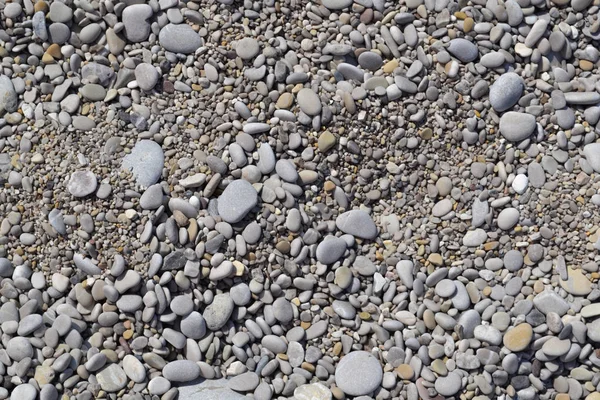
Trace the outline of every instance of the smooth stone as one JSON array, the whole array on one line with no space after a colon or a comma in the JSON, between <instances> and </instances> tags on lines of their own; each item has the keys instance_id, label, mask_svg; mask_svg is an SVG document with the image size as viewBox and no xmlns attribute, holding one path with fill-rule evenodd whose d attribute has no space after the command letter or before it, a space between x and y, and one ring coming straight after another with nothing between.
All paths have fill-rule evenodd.
<instances>
[{"instance_id":1,"label":"smooth stone","mask_svg":"<svg viewBox=\"0 0 600 400\"><path fill-rule=\"evenodd\" d=\"M322 2L323 6L330 10L341 10L347 8L351 6L353 2L353 0L323 0Z\"/></svg>"},{"instance_id":2,"label":"smooth stone","mask_svg":"<svg viewBox=\"0 0 600 400\"><path fill-rule=\"evenodd\" d=\"M233 313L234 307L234 303L229 294L217 294L214 298L212 303L204 309L203 315L206 325L210 330L215 331L223 327Z\"/></svg>"},{"instance_id":3,"label":"smooth stone","mask_svg":"<svg viewBox=\"0 0 600 400\"><path fill-rule=\"evenodd\" d=\"M600 93L595 91L593 92L568 92L563 94L567 103L573 105L594 105L600 102Z\"/></svg>"},{"instance_id":4,"label":"smooth stone","mask_svg":"<svg viewBox=\"0 0 600 400\"><path fill-rule=\"evenodd\" d=\"M465 234L462 241L464 246L471 247L477 247L484 243L487 240L488 236L485 230L478 228L477 229L469 231Z\"/></svg>"},{"instance_id":5,"label":"smooth stone","mask_svg":"<svg viewBox=\"0 0 600 400\"><path fill-rule=\"evenodd\" d=\"M567 302L555 292L549 290L545 290L534 297L533 302L534 306L541 312L546 315L550 312L556 312L560 316L565 315L570 308L571 308Z\"/></svg>"},{"instance_id":6,"label":"smooth stone","mask_svg":"<svg viewBox=\"0 0 600 400\"><path fill-rule=\"evenodd\" d=\"M146 377L146 371L144 366L135 356L128 354L123 359L122 363L125 374L133 381L137 383L140 383L144 381Z\"/></svg>"},{"instance_id":7,"label":"smooth stone","mask_svg":"<svg viewBox=\"0 0 600 400\"><path fill-rule=\"evenodd\" d=\"M153 65L146 63L141 63L137 65L134 71L137 84L143 90L147 91L151 91L156 85L158 81L160 76L158 71Z\"/></svg>"},{"instance_id":8,"label":"smooth stone","mask_svg":"<svg viewBox=\"0 0 600 400\"><path fill-rule=\"evenodd\" d=\"M237 42L235 49L237 55L244 60L248 60L252 59L257 56L260 50L260 46L258 41L254 38L246 37L248 38L244 38Z\"/></svg>"},{"instance_id":9,"label":"smooth stone","mask_svg":"<svg viewBox=\"0 0 600 400\"><path fill-rule=\"evenodd\" d=\"M238 179L230 183L225 189L218 199L218 210L219 214L224 221L230 223L236 223L242 220L258 203L258 196L256 190L250 183L242 179Z\"/></svg>"},{"instance_id":10,"label":"smooth stone","mask_svg":"<svg viewBox=\"0 0 600 400\"><path fill-rule=\"evenodd\" d=\"M343 232L359 238L373 240L378 234L378 230L373 220L369 214L362 210L351 210L339 215L336 219L336 226Z\"/></svg>"},{"instance_id":11,"label":"smooth stone","mask_svg":"<svg viewBox=\"0 0 600 400\"><path fill-rule=\"evenodd\" d=\"M559 357L564 355L568 353L571 347L571 343L569 339L564 339L562 340L557 337L552 337L542 345L542 352L546 355L550 357Z\"/></svg>"},{"instance_id":12,"label":"smooth stone","mask_svg":"<svg viewBox=\"0 0 600 400\"><path fill-rule=\"evenodd\" d=\"M593 169L596 173L600 173L600 143L591 143L586 145L585 145L583 149L583 153L588 163Z\"/></svg>"},{"instance_id":13,"label":"smooth stone","mask_svg":"<svg viewBox=\"0 0 600 400\"><path fill-rule=\"evenodd\" d=\"M502 210L498 216L497 221L498 227L503 230L510 230L518 223L520 216L519 210L515 208L507 208Z\"/></svg>"},{"instance_id":14,"label":"smooth stone","mask_svg":"<svg viewBox=\"0 0 600 400\"><path fill-rule=\"evenodd\" d=\"M198 33L194 31L190 25L186 24L168 24L160 30L159 39L160 44L168 51L176 53L188 54L193 53L201 46L202 40Z\"/></svg>"},{"instance_id":15,"label":"smooth stone","mask_svg":"<svg viewBox=\"0 0 600 400\"><path fill-rule=\"evenodd\" d=\"M252 391L257 387L260 382L259 376L254 372L248 372L235 376L229 380L228 386L231 389L238 392L248 392Z\"/></svg>"},{"instance_id":16,"label":"smooth stone","mask_svg":"<svg viewBox=\"0 0 600 400\"><path fill-rule=\"evenodd\" d=\"M474 61L478 57L479 53L477 45L470 41L466 39L461 38L451 39L447 48L448 52L461 61L467 63Z\"/></svg>"},{"instance_id":17,"label":"smooth stone","mask_svg":"<svg viewBox=\"0 0 600 400\"><path fill-rule=\"evenodd\" d=\"M133 4L124 8L122 14L122 21L123 23L125 36L129 42L138 43L147 40L150 34L151 26L150 22L148 20L153 16L153 11L149 4Z\"/></svg>"},{"instance_id":18,"label":"smooth stone","mask_svg":"<svg viewBox=\"0 0 600 400\"><path fill-rule=\"evenodd\" d=\"M97 187L97 180L95 174L88 170L86 171L78 171L72 174L67 187L68 190L71 195L81 198L89 195L95 191Z\"/></svg>"},{"instance_id":19,"label":"smooth stone","mask_svg":"<svg viewBox=\"0 0 600 400\"><path fill-rule=\"evenodd\" d=\"M135 145L130 154L126 155L123 159L122 164L123 169L131 171L138 184L147 187L156 183L161 177L164 164L164 153L160 145L153 141L149 140L142 140Z\"/></svg>"},{"instance_id":20,"label":"smooth stone","mask_svg":"<svg viewBox=\"0 0 600 400\"><path fill-rule=\"evenodd\" d=\"M128 382L128 378L122 367L117 364L112 363L108 365L98 372L96 374L96 378L102 390L109 392L117 392L124 388Z\"/></svg>"},{"instance_id":21,"label":"smooth stone","mask_svg":"<svg viewBox=\"0 0 600 400\"><path fill-rule=\"evenodd\" d=\"M29 357L29 358L33 357L34 352L32 346L30 342L27 338L21 337L15 337L7 341L6 351L9 357L13 360L17 362Z\"/></svg>"},{"instance_id":22,"label":"smooth stone","mask_svg":"<svg viewBox=\"0 0 600 400\"><path fill-rule=\"evenodd\" d=\"M172 382L188 382L193 381L199 377L201 373L200 366L196 362L188 360L175 360L177 361L172 361L165 365L162 370L162 374L164 378Z\"/></svg>"},{"instance_id":23,"label":"smooth stone","mask_svg":"<svg viewBox=\"0 0 600 400\"><path fill-rule=\"evenodd\" d=\"M226 379L206 379L200 378L182 385L177 388L179 393L178 400L246 400L249 398L228 388L229 381Z\"/></svg>"},{"instance_id":24,"label":"smooth stone","mask_svg":"<svg viewBox=\"0 0 600 400\"><path fill-rule=\"evenodd\" d=\"M345 252L347 247L346 242L342 239L337 237L329 236L319 243L316 250L316 257L318 261L324 264L333 264L342 257Z\"/></svg>"},{"instance_id":25,"label":"smooth stone","mask_svg":"<svg viewBox=\"0 0 600 400\"><path fill-rule=\"evenodd\" d=\"M10 113L15 112L18 108L18 95L15 90L14 86L11 80L8 76L4 75L0 75L0 116L6 113Z\"/></svg>"},{"instance_id":26,"label":"smooth stone","mask_svg":"<svg viewBox=\"0 0 600 400\"><path fill-rule=\"evenodd\" d=\"M378 360L372 355L365 351L354 351L341 358L335 370L335 383L345 394L353 396L360 396L367 395L375 391L381 384L383 377L383 370Z\"/></svg>"},{"instance_id":27,"label":"smooth stone","mask_svg":"<svg viewBox=\"0 0 600 400\"><path fill-rule=\"evenodd\" d=\"M306 114L310 116L320 115L322 108L321 101L319 97L312 89L308 88L302 88L298 93L296 97L297 102L301 110Z\"/></svg>"},{"instance_id":28,"label":"smooth stone","mask_svg":"<svg viewBox=\"0 0 600 400\"><path fill-rule=\"evenodd\" d=\"M523 79L520 76L513 72L507 72L499 77L490 88L489 93L489 98L491 106L498 112L502 112L507 110L514 106L518 101L522 94L524 87Z\"/></svg>"},{"instance_id":29,"label":"smooth stone","mask_svg":"<svg viewBox=\"0 0 600 400\"><path fill-rule=\"evenodd\" d=\"M443 199L435 204L432 209L432 215L435 217L442 217L447 214L452 210L453 205L451 200L449 199Z\"/></svg>"},{"instance_id":30,"label":"smooth stone","mask_svg":"<svg viewBox=\"0 0 600 400\"><path fill-rule=\"evenodd\" d=\"M13 400L35 400L38 394L36 389L33 385L26 383L16 386L12 391L10 399Z\"/></svg>"},{"instance_id":31,"label":"smooth stone","mask_svg":"<svg viewBox=\"0 0 600 400\"><path fill-rule=\"evenodd\" d=\"M204 319L202 315L196 311L192 311L192 312L182 319L180 325L180 330L186 337L191 339L198 340L204 337L206 333L206 324Z\"/></svg>"},{"instance_id":32,"label":"smooth stone","mask_svg":"<svg viewBox=\"0 0 600 400\"><path fill-rule=\"evenodd\" d=\"M504 346L508 348L511 352L518 352L523 351L527 349L532 339L533 335L533 329L531 325L527 323L522 323L517 326L509 330L504 334L503 341Z\"/></svg>"},{"instance_id":33,"label":"smooth stone","mask_svg":"<svg viewBox=\"0 0 600 400\"><path fill-rule=\"evenodd\" d=\"M505 112L500 119L499 128L503 137L510 141L517 142L528 138L534 131L536 127L536 118L530 114L510 111L512 112Z\"/></svg>"},{"instance_id":34,"label":"smooth stone","mask_svg":"<svg viewBox=\"0 0 600 400\"><path fill-rule=\"evenodd\" d=\"M440 395L448 397L452 396L460 390L462 386L462 380L460 375L456 372L452 371L445 376L440 376L435 379L434 385L435 389Z\"/></svg>"},{"instance_id":35,"label":"smooth stone","mask_svg":"<svg viewBox=\"0 0 600 400\"><path fill-rule=\"evenodd\" d=\"M566 291L570 294L576 296L587 296L592 290L592 284L588 278L584 275L581 269L573 269L569 266L567 269L568 276L568 280L559 279L560 286Z\"/></svg>"}]
</instances>

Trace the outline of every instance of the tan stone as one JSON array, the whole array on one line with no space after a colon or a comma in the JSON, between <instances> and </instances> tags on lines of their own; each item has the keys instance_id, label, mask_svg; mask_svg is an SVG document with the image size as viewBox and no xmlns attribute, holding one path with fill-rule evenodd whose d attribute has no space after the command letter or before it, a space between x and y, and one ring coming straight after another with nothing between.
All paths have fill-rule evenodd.
<instances>
[{"instance_id":1,"label":"tan stone","mask_svg":"<svg viewBox=\"0 0 600 400\"><path fill-rule=\"evenodd\" d=\"M60 47L58 44L54 43L49 46L46 52L50 55L55 59L59 59L62 58L62 54L60 48Z\"/></svg>"},{"instance_id":2,"label":"tan stone","mask_svg":"<svg viewBox=\"0 0 600 400\"><path fill-rule=\"evenodd\" d=\"M411 366L407 364L400 364L396 369L396 371L401 379L407 380L411 380L414 376L414 372Z\"/></svg>"},{"instance_id":3,"label":"tan stone","mask_svg":"<svg viewBox=\"0 0 600 400\"><path fill-rule=\"evenodd\" d=\"M319 137L318 142L318 146L319 150L323 153L325 153L331 149L332 148L333 148L336 143L336 138L331 132L327 131L324 131Z\"/></svg>"},{"instance_id":4,"label":"tan stone","mask_svg":"<svg viewBox=\"0 0 600 400\"><path fill-rule=\"evenodd\" d=\"M573 269L569 267L568 270L568 278L566 281L561 279L559 280L560 285L564 290L573 295L580 296L584 296L588 294L592 291L592 285L589 279L582 273L581 269Z\"/></svg>"},{"instance_id":5,"label":"tan stone","mask_svg":"<svg viewBox=\"0 0 600 400\"><path fill-rule=\"evenodd\" d=\"M463 23L463 31L466 33L470 32L473 29L474 25L474 19L469 17L465 19Z\"/></svg>"},{"instance_id":6,"label":"tan stone","mask_svg":"<svg viewBox=\"0 0 600 400\"><path fill-rule=\"evenodd\" d=\"M590 71L594 68L594 64L591 62L587 60L580 60L579 63L579 67L584 71Z\"/></svg>"},{"instance_id":7,"label":"tan stone","mask_svg":"<svg viewBox=\"0 0 600 400\"><path fill-rule=\"evenodd\" d=\"M399 64L398 60L394 59L391 60L384 64L383 69L384 73L392 73L399 65Z\"/></svg>"},{"instance_id":8,"label":"tan stone","mask_svg":"<svg viewBox=\"0 0 600 400\"><path fill-rule=\"evenodd\" d=\"M428 256L428 261L434 265L439 266L443 265L443 260L442 256L438 253L433 253Z\"/></svg>"},{"instance_id":9,"label":"tan stone","mask_svg":"<svg viewBox=\"0 0 600 400\"><path fill-rule=\"evenodd\" d=\"M513 328L508 330L504 336L503 342L506 347L513 352L517 352L525 350L529 345L532 339L533 335L533 330L531 325L527 323L523 323Z\"/></svg>"},{"instance_id":10,"label":"tan stone","mask_svg":"<svg viewBox=\"0 0 600 400\"><path fill-rule=\"evenodd\" d=\"M294 98L292 94L290 93L285 92L279 97L276 104L277 108L282 109L288 109L292 106Z\"/></svg>"},{"instance_id":11,"label":"tan stone","mask_svg":"<svg viewBox=\"0 0 600 400\"><path fill-rule=\"evenodd\" d=\"M47 3L44 1L37 1L34 6L34 10L35 12L42 11L45 13L46 13L49 11L49 7Z\"/></svg>"}]
</instances>

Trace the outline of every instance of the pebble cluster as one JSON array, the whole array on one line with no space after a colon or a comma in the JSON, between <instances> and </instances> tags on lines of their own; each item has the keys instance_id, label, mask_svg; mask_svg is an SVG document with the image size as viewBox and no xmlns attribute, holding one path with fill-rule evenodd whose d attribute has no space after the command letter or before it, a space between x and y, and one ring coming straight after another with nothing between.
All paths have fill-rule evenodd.
<instances>
[{"instance_id":1,"label":"pebble cluster","mask_svg":"<svg viewBox=\"0 0 600 400\"><path fill-rule=\"evenodd\" d=\"M330 400L335 399L600 400L600 214L600 50L600 0L148 0L0 0L0 399L194 399L198 398Z\"/></svg>"}]
</instances>

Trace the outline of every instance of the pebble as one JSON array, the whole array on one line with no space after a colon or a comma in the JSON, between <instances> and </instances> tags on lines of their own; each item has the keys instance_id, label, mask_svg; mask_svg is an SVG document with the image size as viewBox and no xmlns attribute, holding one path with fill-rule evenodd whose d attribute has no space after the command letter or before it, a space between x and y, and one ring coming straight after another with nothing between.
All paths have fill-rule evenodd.
<instances>
[{"instance_id":1,"label":"pebble","mask_svg":"<svg viewBox=\"0 0 600 400\"><path fill-rule=\"evenodd\" d=\"M317 94L311 89L307 88L303 88L298 92L297 97L297 101L300 108L303 112L310 116L314 116L320 114L322 109L321 102Z\"/></svg>"},{"instance_id":2,"label":"pebble","mask_svg":"<svg viewBox=\"0 0 600 400\"><path fill-rule=\"evenodd\" d=\"M161 29L158 37L161 45L168 51L175 53L179 53L186 54L193 53L202 45L202 40L198 34L192 28L192 27L186 24L168 24Z\"/></svg>"},{"instance_id":3,"label":"pebble","mask_svg":"<svg viewBox=\"0 0 600 400\"><path fill-rule=\"evenodd\" d=\"M533 330L531 325L526 323L522 323L513 328L508 330L505 334L503 338L503 344L512 352L518 352L523 351L527 349L533 337Z\"/></svg>"},{"instance_id":4,"label":"pebble","mask_svg":"<svg viewBox=\"0 0 600 400\"><path fill-rule=\"evenodd\" d=\"M511 111L504 113L500 119L499 128L503 137L512 142L518 142L526 139L534 132L536 125L536 121L534 116L529 114Z\"/></svg>"},{"instance_id":5,"label":"pebble","mask_svg":"<svg viewBox=\"0 0 600 400\"><path fill-rule=\"evenodd\" d=\"M473 61L477 59L479 55L478 47L472 42L466 39L460 38L450 40L447 48L448 52L457 58L464 63L468 63Z\"/></svg>"},{"instance_id":6,"label":"pebble","mask_svg":"<svg viewBox=\"0 0 600 400\"><path fill-rule=\"evenodd\" d=\"M240 40L236 45L236 54L244 60L250 60L257 56L260 50L259 42L256 39L249 37Z\"/></svg>"},{"instance_id":7,"label":"pebble","mask_svg":"<svg viewBox=\"0 0 600 400\"><path fill-rule=\"evenodd\" d=\"M343 232L360 238L373 240L379 233L376 226L372 219L365 211L359 210L351 210L339 215L336 219L336 226Z\"/></svg>"},{"instance_id":8,"label":"pebble","mask_svg":"<svg viewBox=\"0 0 600 400\"><path fill-rule=\"evenodd\" d=\"M188 382L192 381L196 379L200 376L201 372L200 366L196 363L192 361L188 360L175 360L177 361L172 361L166 364L162 370L163 377L171 382Z\"/></svg>"},{"instance_id":9,"label":"pebble","mask_svg":"<svg viewBox=\"0 0 600 400\"><path fill-rule=\"evenodd\" d=\"M97 185L97 180L95 174L91 171L77 171L71 175L71 177L67 186L68 191L72 195L76 197L85 197L91 194L96 191Z\"/></svg>"},{"instance_id":10,"label":"pebble","mask_svg":"<svg viewBox=\"0 0 600 400\"><path fill-rule=\"evenodd\" d=\"M156 142L149 140L142 140L134 146L130 154L124 157L122 163L123 169L131 171L139 185L148 187L156 183L161 177L164 161L164 154L162 148Z\"/></svg>"},{"instance_id":11,"label":"pebble","mask_svg":"<svg viewBox=\"0 0 600 400\"><path fill-rule=\"evenodd\" d=\"M244 180L235 180L229 184L218 199L218 211L223 220L229 223L236 223L242 220L258 203L258 197L255 189L251 184Z\"/></svg>"},{"instance_id":12,"label":"pebble","mask_svg":"<svg viewBox=\"0 0 600 400\"><path fill-rule=\"evenodd\" d=\"M233 300L231 298L228 294L220 294L215 296L211 304L207 307L203 313L203 316L207 327L212 331L217 330L224 326L231 316L233 312L234 306Z\"/></svg>"},{"instance_id":13,"label":"pebble","mask_svg":"<svg viewBox=\"0 0 600 400\"><path fill-rule=\"evenodd\" d=\"M522 78L514 72L508 72L501 75L490 88L489 95L490 103L494 109L499 112L505 111L513 107L518 101L522 94L524 87Z\"/></svg>"},{"instance_id":14,"label":"pebble","mask_svg":"<svg viewBox=\"0 0 600 400\"><path fill-rule=\"evenodd\" d=\"M381 384L383 377L383 372L379 361L369 353L364 351L354 351L342 358L335 371L335 383L345 394L353 396L361 396L371 394Z\"/></svg>"},{"instance_id":15,"label":"pebble","mask_svg":"<svg viewBox=\"0 0 600 400\"><path fill-rule=\"evenodd\" d=\"M112 363L106 366L96 373L96 378L101 389L105 391L110 393L119 391L125 387L128 381L128 378L122 367L117 364Z\"/></svg>"}]
</instances>

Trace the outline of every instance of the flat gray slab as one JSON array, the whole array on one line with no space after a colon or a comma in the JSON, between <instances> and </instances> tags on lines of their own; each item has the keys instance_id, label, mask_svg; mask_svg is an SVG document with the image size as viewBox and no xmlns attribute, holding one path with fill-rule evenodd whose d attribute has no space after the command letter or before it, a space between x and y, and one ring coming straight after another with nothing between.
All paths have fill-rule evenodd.
<instances>
[{"instance_id":1,"label":"flat gray slab","mask_svg":"<svg viewBox=\"0 0 600 400\"><path fill-rule=\"evenodd\" d=\"M179 400L242 400L247 397L235 392L227 387L227 379L209 380L199 378L199 379L178 387L179 391Z\"/></svg>"}]
</instances>

